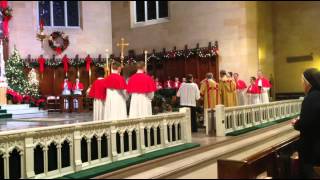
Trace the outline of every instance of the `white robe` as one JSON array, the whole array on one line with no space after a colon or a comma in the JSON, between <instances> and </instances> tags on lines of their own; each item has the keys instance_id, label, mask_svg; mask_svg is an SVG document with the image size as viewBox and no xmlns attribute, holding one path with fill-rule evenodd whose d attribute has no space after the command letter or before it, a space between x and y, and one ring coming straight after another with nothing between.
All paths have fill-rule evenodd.
<instances>
[{"instance_id":1,"label":"white robe","mask_svg":"<svg viewBox=\"0 0 320 180\"><path fill-rule=\"evenodd\" d=\"M245 90L237 90L237 94L238 104L240 106L246 105L247 104L245 94Z\"/></svg>"},{"instance_id":2,"label":"white robe","mask_svg":"<svg viewBox=\"0 0 320 180\"><path fill-rule=\"evenodd\" d=\"M270 88L268 88L262 87L262 83L262 80L259 80L258 82L258 86L262 88L260 98L261 103L269 103L269 94L268 92Z\"/></svg>"},{"instance_id":3,"label":"white robe","mask_svg":"<svg viewBox=\"0 0 320 180\"><path fill-rule=\"evenodd\" d=\"M73 94L76 95L82 96L80 95L82 95L82 91L83 90L79 89L78 83L76 86L76 89L75 89ZM73 108L78 109L79 105L78 100L76 99L73 100L74 106L75 107Z\"/></svg>"},{"instance_id":4,"label":"white robe","mask_svg":"<svg viewBox=\"0 0 320 180\"><path fill-rule=\"evenodd\" d=\"M131 97L130 108L129 114L129 118L136 118L140 117L151 116L152 114L152 103L151 103L154 96L154 93L149 93L143 94L133 93Z\"/></svg>"},{"instance_id":5,"label":"white robe","mask_svg":"<svg viewBox=\"0 0 320 180\"><path fill-rule=\"evenodd\" d=\"M103 100L95 99L94 98L93 111L93 121L100 121L104 119L104 106L105 102Z\"/></svg>"},{"instance_id":6,"label":"white robe","mask_svg":"<svg viewBox=\"0 0 320 180\"><path fill-rule=\"evenodd\" d=\"M248 104L250 105L261 104L260 98L260 94L251 94L249 93L247 94L248 98Z\"/></svg>"},{"instance_id":7,"label":"white robe","mask_svg":"<svg viewBox=\"0 0 320 180\"><path fill-rule=\"evenodd\" d=\"M62 94L64 96L70 96L71 94L71 92L68 88L68 84L66 83L64 83L64 88ZM64 105L65 109L69 109L69 103L68 99L64 99Z\"/></svg>"},{"instance_id":8,"label":"white robe","mask_svg":"<svg viewBox=\"0 0 320 180\"><path fill-rule=\"evenodd\" d=\"M104 111L104 120L110 121L117 120L126 119L127 117L127 110L126 101L128 96L127 95L125 91L123 90L107 89L107 94Z\"/></svg>"}]
</instances>

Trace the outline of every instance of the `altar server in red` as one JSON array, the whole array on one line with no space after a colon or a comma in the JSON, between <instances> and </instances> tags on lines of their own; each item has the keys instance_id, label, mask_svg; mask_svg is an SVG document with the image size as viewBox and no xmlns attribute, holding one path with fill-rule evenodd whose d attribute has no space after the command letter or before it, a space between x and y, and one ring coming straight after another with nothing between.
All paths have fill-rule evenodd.
<instances>
[{"instance_id":1,"label":"altar server in red","mask_svg":"<svg viewBox=\"0 0 320 180\"><path fill-rule=\"evenodd\" d=\"M155 78L155 81L157 90L159 90L163 89L162 83L159 81L159 78Z\"/></svg>"},{"instance_id":2,"label":"altar server in red","mask_svg":"<svg viewBox=\"0 0 320 180\"><path fill-rule=\"evenodd\" d=\"M251 77L250 83L251 83L249 87L248 88L247 92L248 98L248 104L252 105L255 104L260 104L261 102L260 97L261 93L260 89L257 84L256 82L256 78L255 77Z\"/></svg>"},{"instance_id":3,"label":"altar server in red","mask_svg":"<svg viewBox=\"0 0 320 180\"><path fill-rule=\"evenodd\" d=\"M242 80L239 79L239 75L238 73L234 73L234 76L233 74L236 84L236 89L237 93L238 105L241 106L245 105L246 103L245 91L247 87L246 83Z\"/></svg>"},{"instance_id":4,"label":"altar server in red","mask_svg":"<svg viewBox=\"0 0 320 180\"><path fill-rule=\"evenodd\" d=\"M129 79L127 87L127 92L132 95L131 96L131 101L130 105L129 118L132 118L148 116L152 115L152 106L151 102L154 96L154 92L156 91L156 87L155 83L150 76L145 73L145 63L143 62L137 62L137 72Z\"/></svg>"},{"instance_id":5,"label":"altar server in red","mask_svg":"<svg viewBox=\"0 0 320 180\"><path fill-rule=\"evenodd\" d=\"M99 68L96 69L96 76L98 77L97 80L95 80L90 89L89 93L89 97L93 98L94 99L93 110L93 120L96 121L104 120L104 107L106 96L105 80L104 77L105 73L104 69L99 67Z\"/></svg>"},{"instance_id":6,"label":"altar server in red","mask_svg":"<svg viewBox=\"0 0 320 180\"><path fill-rule=\"evenodd\" d=\"M61 85L62 93L63 96L70 96L71 94L72 87L72 83L69 81L68 77L65 77L64 81ZM64 102L64 107L65 109L69 109L69 102L65 97Z\"/></svg>"},{"instance_id":7,"label":"altar server in red","mask_svg":"<svg viewBox=\"0 0 320 180\"><path fill-rule=\"evenodd\" d=\"M269 80L263 76L262 71L258 71L257 77L258 76L257 80L257 84L261 91L261 97L260 95L261 101L261 103L269 103L269 91L272 86L271 85Z\"/></svg>"},{"instance_id":8,"label":"altar server in red","mask_svg":"<svg viewBox=\"0 0 320 180\"><path fill-rule=\"evenodd\" d=\"M124 78L120 75L121 71L121 64L117 62L113 62L111 66L111 74L107 77L105 79L107 95L105 106L105 112L104 119L108 121L111 121L125 119L127 118L127 110L126 101L128 97L126 90L126 82Z\"/></svg>"},{"instance_id":9,"label":"altar server in red","mask_svg":"<svg viewBox=\"0 0 320 180\"><path fill-rule=\"evenodd\" d=\"M81 83L79 78L77 76L76 81L73 85L72 90L74 95L81 96L82 94L82 92L84 88L83 84ZM78 109L79 105L78 99L73 99L74 107L76 109Z\"/></svg>"},{"instance_id":10,"label":"altar server in red","mask_svg":"<svg viewBox=\"0 0 320 180\"><path fill-rule=\"evenodd\" d=\"M175 77L175 81L173 83L173 88L177 90L180 88L181 84L181 82L180 82L178 77Z\"/></svg>"},{"instance_id":11,"label":"altar server in red","mask_svg":"<svg viewBox=\"0 0 320 180\"><path fill-rule=\"evenodd\" d=\"M165 81L164 86L165 89L172 89L173 87L173 83L175 82L172 81L170 76L169 76L167 81Z\"/></svg>"}]
</instances>

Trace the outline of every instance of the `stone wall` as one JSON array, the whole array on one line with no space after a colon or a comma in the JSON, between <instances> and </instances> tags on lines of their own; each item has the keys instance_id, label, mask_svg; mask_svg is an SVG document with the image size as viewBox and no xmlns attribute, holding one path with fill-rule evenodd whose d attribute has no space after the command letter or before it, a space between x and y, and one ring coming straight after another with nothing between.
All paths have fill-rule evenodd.
<instances>
[{"instance_id":1,"label":"stone wall","mask_svg":"<svg viewBox=\"0 0 320 180\"><path fill-rule=\"evenodd\" d=\"M105 58L105 48L112 52L112 44L111 2L97 1L81 1L80 4L80 28L76 29L60 28L50 29L45 27L45 33L49 34L55 30L62 31L66 33L69 37L70 45L64 52L70 57L78 54L82 57L89 53L93 56L100 54ZM16 46L22 57L27 57L28 53L33 57L37 57L41 54L43 54L47 57L52 55L52 50L48 47L47 43L44 43L44 49L41 48L41 43L36 38L36 34L38 31L39 26L37 21L38 13L38 8L37 1L12 1L8 3L13 9L13 17L9 23L9 33L10 39L9 48L10 54L13 50L13 47Z\"/></svg>"},{"instance_id":2,"label":"stone wall","mask_svg":"<svg viewBox=\"0 0 320 180\"><path fill-rule=\"evenodd\" d=\"M164 48L171 50L175 45L178 49L182 49L186 44L190 48L194 48L198 42L203 47L208 46L208 42L218 40L220 51L220 69L225 69L228 71L239 72L244 79L248 81L250 76L255 75L258 68L257 33L257 2L225 2L219 1L211 2L199 1L195 2L169 1L169 22L142 27L131 28L130 15L130 2L126 1L120 1L118 2L112 2L112 26L113 48L116 55L119 55L119 49L115 46L122 36L130 43L129 49L134 49L138 54L142 53L144 49L160 51Z\"/></svg>"}]
</instances>

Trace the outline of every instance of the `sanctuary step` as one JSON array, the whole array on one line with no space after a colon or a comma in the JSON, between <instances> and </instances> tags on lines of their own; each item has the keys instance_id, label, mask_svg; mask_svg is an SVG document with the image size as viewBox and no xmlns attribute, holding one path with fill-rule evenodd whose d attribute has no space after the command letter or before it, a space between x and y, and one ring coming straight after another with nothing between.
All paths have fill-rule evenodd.
<instances>
[{"instance_id":1,"label":"sanctuary step","mask_svg":"<svg viewBox=\"0 0 320 180\"><path fill-rule=\"evenodd\" d=\"M288 122L284 122L273 126L258 130L242 135L225 140L225 141L210 145L204 146L178 154L173 155L146 163L140 164L136 166L123 169L97 177L96 179L112 178L127 179L159 179L157 178L165 179L169 178L198 179L207 179L218 178L218 170L217 161L220 159L224 159L235 156L240 157L246 155L246 152L250 153L254 150L260 150L280 143L290 138L299 136L299 133L294 130Z\"/></svg>"},{"instance_id":2,"label":"sanctuary step","mask_svg":"<svg viewBox=\"0 0 320 180\"><path fill-rule=\"evenodd\" d=\"M0 108L0 116L1 118L1 113L6 112L7 114L11 114L13 119L34 118L48 117L48 111L44 110L39 110L39 108L37 107L30 107L30 105L28 104L15 104L13 105L1 105ZM12 117L8 117L6 118L10 118Z\"/></svg>"}]
</instances>

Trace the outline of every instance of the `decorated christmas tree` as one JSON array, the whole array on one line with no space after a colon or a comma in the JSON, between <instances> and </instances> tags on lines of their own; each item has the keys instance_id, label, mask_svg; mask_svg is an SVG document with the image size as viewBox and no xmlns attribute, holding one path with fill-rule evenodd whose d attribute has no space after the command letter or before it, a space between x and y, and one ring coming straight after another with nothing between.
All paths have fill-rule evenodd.
<instances>
[{"instance_id":1,"label":"decorated christmas tree","mask_svg":"<svg viewBox=\"0 0 320 180\"><path fill-rule=\"evenodd\" d=\"M7 80L9 88L21 94L22 95L27 95L28 93L28 80L24 72L24 66L21 58L17 49L15 47L13 53L10 57L5 65L6 75Z\"/></svg>"},{"instance_id":2,"label":"decorated christmas tree","mask_svg":"<svg viewBox=\"0 0 320 180\"><path fill-rule=\"evenodd\" d=\"M38 81L36 72L34 68L29 72L28 77L28 86L27 91L28 95L29 95L35 98L39 98L40 97L39 90L39 81Z\"/></svg>"}]
</instances>

